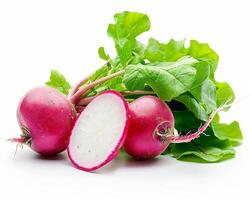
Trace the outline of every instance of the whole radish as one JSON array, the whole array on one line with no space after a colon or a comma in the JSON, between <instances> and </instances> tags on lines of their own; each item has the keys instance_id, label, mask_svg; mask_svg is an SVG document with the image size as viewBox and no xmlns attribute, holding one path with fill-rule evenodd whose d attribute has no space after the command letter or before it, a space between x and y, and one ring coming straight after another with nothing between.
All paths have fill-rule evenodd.
<instances>
[{"instance_id":1,"label":"whole radish","mask_svg":"<svg viewBox=\"0 0 250 200\"><path fill-rule=\"evenodd\" d=\"M75 111L72 105L65 95L61 93L55 89L48 87L38 87L29 91L23 98L20 103L18 107L17 114L19 124L22 131L22 134L20 138L14 138L10 139L11 141L26 144L30 146L34 151L42 155L54 155L64 151L67 147L68 142L71 131L75 121L76 115Z\"/></svg>"},{"instance_id":2,"label":"whole radish","mask_svg":"<svg viewBox=\"0 0 250 200\"><path fill-rule=\"evenodd\" d=\"M170 109L163 101L158 98L154 96L143 96L130 103L129 107L131 116L130 121L130 126L129 131L124 144L124 148L126 152L134 157L142 159L146 159L155 157L162 153L166 149L169 144L170 143L163 140L165 139L155 133L157 132L162 133L167 130L171 134L174 129L174 117Z\"/></svg>"},{"instance_id":3,"label":"whole radish","mask_svg":"<svg viewBox=\"0 0 250 200\"><path fill-rule=\"evenodd\" d=\"M204 132L211 122L215 115L221 108L217 109L211 114L206 122L194 133L186 135L180 136L177 134L175 134L174 123L174 117L169 107L162 100L157 97L153 96L143 96L130 103L129 107L131 115L129 131L124 144L124 148L127 153L134 157L138 159L148 159L153 158L159 155L168 147L170 143L182 143L189 142L197 138Z\"/></svg>"}]
</instances>

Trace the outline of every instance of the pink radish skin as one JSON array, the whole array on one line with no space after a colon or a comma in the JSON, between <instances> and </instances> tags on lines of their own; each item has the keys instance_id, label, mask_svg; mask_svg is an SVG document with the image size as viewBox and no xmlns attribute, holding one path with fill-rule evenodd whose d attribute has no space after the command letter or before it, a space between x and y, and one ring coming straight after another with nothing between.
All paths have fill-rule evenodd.
<instances>
[{"instance_id":1,"label":"pink radish skin","mask_svg":"<svg viewBox=\"0 0 250 200\"><path fill-rule=\"evenodd\" d=\"M164 124L165 128L173 129L174 125L174 117L171 111L167 105L163 101L158 98L154 96L143 96L130 103L129 107L131 115L130 126L128 134L124 144L124 148L127 153L136 158L141 159L149 159L157 156L161 154L168 146L170 142L162 142L160 136L156 135L154 131L160 124Z\"/></svg>"},{"instance_id":2,"label":"pink radish skin","mask_svg":"<svg viewBox=\"0 0 250 200\"><path fill-rule=\"evenodd\" d=\"M189 134L181 136L174 134L174 118L172 113L168 106L163 101L156 97L152 96L144 96L137 99L129 105L131 115L130 126L128 134L124 144L124 148L127 153L134 157L138 159L150 159L155 157L161 154L168 147L170 143L183 143L190 142L195 139L199 137L206 129L212 121L216 113L220 111L223 108L219 108L213 112L209 117L207 121L194 133Z\"/></svg>"},{"instance_id":3,"label":"pink radish skin","mask_svg":"<svg viewBox=\"0 0 250 200\"><path fill-rule=\"evenodd\" d=\"M18 107L17 114L19 124L23 133L20 138L9 139L14 142L24 143L30 145L31 149L40 154L45 156L58 154L66 149L71 131L73 126L75 122L76 113L73 107L65 95L54 89L49 87L38 87L29 91L24 97L21 101Z\"/></svg>"},{"instance_id":4,"label":"pink radish skin","mask_svg":"<svg viewBox=\"0 0 250 200\"><path fill-rule=\"evenodd\" d=\"M69 158L73 165L78 169L90 172L100 168L108 163L113 160L122 146L126 138L129 127L129 110L128 105L123 96L119 93L115 91L110 90L102 93L92 100L85 108L82 112L78 118L72 131L72 135L70 137L69 144L67 150ZM118 126L119 128L115 127Z\"/></svg>"}]
</instances>

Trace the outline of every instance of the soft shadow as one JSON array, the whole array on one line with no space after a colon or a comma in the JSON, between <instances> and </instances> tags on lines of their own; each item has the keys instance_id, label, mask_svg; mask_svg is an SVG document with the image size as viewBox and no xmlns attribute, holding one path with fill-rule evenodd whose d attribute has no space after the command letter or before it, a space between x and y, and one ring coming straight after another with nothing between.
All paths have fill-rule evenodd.
<instances>
[{"instance_id":1,"label":"soft shadow","mask_svg":"<svg viewBox=\"0 0 250 200\"><path fill-rule=\"evenodd\" d=\"M169 161L166 157L161 157L161 156L154 159L146 160L137 160L127 154L125 151L121 150L114 160L113 160L106 165L94 171L88 172L85 173L100 175L105 175L115 173L118 169L127 168L142 168L153 167L156 165L168 165ZM67 156L65 156L65 160L67 161L66 165L72 168L73 167L74 168L73 164L67 158ZM75 168L75 170L77 170L82 171L79 169Z\"/></svg>"},{"instance_id":2,"label":"soft shadow","mask_svg":"<svg viewBox=\"0 0 250 200\"><path fill-rule=\"evenodd\" d=\"M125 153L121 151L122 152L119 152L117 156L116 156L114 160L109 163L96 171L93 173L100 174L112 173L114 172L118 169L124 166L126 162L128 156L125 154L127 153Z\"/></svg>"},{"instance_id":3,"label":"soft shadow","mask_svg":"<svg viewBox=\"0 0 250 200\"><path fill-rule=\"evenodd\" d=\"M123 168L142 168L153 167L156 165L165 165L168 163L168 159L162 157L158 157L153 159L147 160L141 160L135 159L127 154L123 151L120 151L117 157L111 162L107 165L96 171L95 173L101 174L112 173L117 170Z\"/></svg>"},{"instance_id":4,"label":"soft shadow","mask_svg":"<svg viewBox=\"0 0 250 200\"><path fill-rule=\"evenodd\" d=\"M34 158L39 160L43 160L48 161L46 160L51 161L56 161L67 160L67 158L66 153L63 153L59 154L51 156L45 156L38 154L34 155Z\"/></svg>"},{"instance_id":5,"label":"soft shadow","mask_svg":"<svg viewBox=\"0 0 250 200\"><path fill-rule=\"evenodd\" d=\"M154 165L159 165L159 164L164 162L165 164L165 161L159 158L156 158L148 160L141 160L135 159L131 157L129 157L126 161L124 166L130 168L136 168L141 167L139 168L152 167Z\"/></svg>"}]
</instances>

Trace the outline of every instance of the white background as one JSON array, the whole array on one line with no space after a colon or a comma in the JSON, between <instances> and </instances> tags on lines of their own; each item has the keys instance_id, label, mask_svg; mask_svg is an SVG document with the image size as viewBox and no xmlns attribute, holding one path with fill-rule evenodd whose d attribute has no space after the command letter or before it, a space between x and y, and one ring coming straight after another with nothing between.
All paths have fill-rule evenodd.
<instances>
[{"instance_id":1,"label":"white background","mask_svg":"<svg viewBox=\"0 0 250 200\"><path fill-rule=\"evenodd\" d=\"M45 0L41 1L31 0L14 1L10 0L0 0L0 86L1 90L0 109L0 199L61 199L161 199L242 199L250 199L249 191L250 185L250 145L249 126L250 80L249 76L250 68L249 60L250 54L250 5L245 1L238 0L234 1L206 1L128 0L113 0L65 1ZM187 38L193 38L203 42L207 42L220 54L220 61L217 73L217 79L221 81L228 81L233 87L238 98L236 103L228 113L222 115L223 122L229 122L235 119L240 121L241 127L244 134L244 143L237 150L236 158L221 163L211 164L197 164L178 161L170 157L166 157L147 162L139 162L119 157L109 165L94 173L88 173L74 169L64 154L47 160L40 157L26 147L18 151L14 160L15 145L4 140L20 134L16 119L16 108L19 100L28 89L43 84L49 78L49 69L56 69L63 73L72 84L76 82L94 70L103 63L97 56L97 48L103 44L109 52L113 52L113 42L106 34L107 24L113 22L112 17L114 13L125 10L143 12L149 14L152 24L151 31L143 35L140 39L146 42L147 38L152 36L164 41L174 38L178 39Z\"/></svg>"}]
</instances>

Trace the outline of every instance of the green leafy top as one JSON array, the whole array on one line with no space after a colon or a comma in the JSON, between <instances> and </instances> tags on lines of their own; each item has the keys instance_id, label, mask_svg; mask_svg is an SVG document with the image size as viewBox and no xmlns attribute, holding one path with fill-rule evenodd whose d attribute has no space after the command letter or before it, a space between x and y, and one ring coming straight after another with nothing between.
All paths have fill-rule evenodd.
<instances>
[{"instance_id":1,"label":"green leafy top","mask_svg":"<svg viewBox=\"0 0 250 200\"><path fill-rule=\"evenodd\" d=\"M115 24L109 24L108 29L108 35L113 38L118 55L120 59L121 64L123 65L127 65L133 56L133 51L136 49L137 45L136 41L136 37L142 33L149 30L150 28L150 21L147 15L139 13L133 12L124 12L120 13L114 14Z\"/></svg>"},{"instance_id":2,"label":"green leafy top","mask_svg":"<svg viewBox=\"0 0 250 200\"><path fill-rule=\"evenodd\" d=\"M175 61L186 55L188 55L188 49L186 49L184 45L185 41L186 40L177 41L173 39L172 39L167 43L165 44L161 43L155 39L154 38L150 38L148 42L147 48L145 50L145 58L149 60L151 62L168 62Z\"/></svg>"},{"instance_id":3,"label":"green leafy top","mask_svg":"<svg viewBox=\"0 0 250 200\"><path fill-rule=\"evenodd\" d=\"M155 92L158 96L164 100L169 101L173 99L173 97L178 97L179 95L189 91L192 85L196 78L196 70L194 64L198 61L190 57L184 57L176 62L172 63L165 62L154 64L154 63L146 65L139 64L135 65L130 65L126 68L126 72L124 76L123 80L126 86L130 90L144 90L147 85L151 87Z\"/></svg>"},{"instance_id":4,"label":"green leafy top","mask_svg":"<svg viewBox=\"0 0 250 200\"><path fill-rule=\"evenodd\" d=\"M86 96L92 96L108 89L114 89L121 92L140 90L153 92L162 99L167 102L174 113L175 119L175 128L183 134L187 134L193 130L197 130L200 125L206 120L211 112L223 105L227 105L224 111L229 109L235 98L233 91L229 84L216 81L214 75L216 71L219 59L218 55L208 44L199 42L195 40L190 40L188 47L184 44L188 42L184 40L179 41L172 39L167 43L163 43L153 38L149 39L146 45L138 41L137 37L150 29L150 22L149 17L145 14L125 11L114 15L115 23L109 24L107 32L114 42L117 54L114 58L110 58L109 54L105 52L104 47L100 47L98 50L99 57L107 63L94 73L84 85L88 84L119 71L124 70L124 74L114 78L94 87ZM239 124L235 121L230 124L220 123L219 114L210 126L205 135L189 143L181 144L172 144L168 150L163 154L170 154L176 158L182 160L196 162L218 162L233 157L235 153L234 146L239 145L243 139ZM52 71L50 79L46 84L56 88L67 95L70 86L63 76L56 71ZM131 95L126 97L128 101L132 101L140 95Z\"/></svg>"},{"instance_id":5,"label":"green leafy top","mask_svg":"<svg viewBox=\"0 0 250 200\"><path fill-rule=\"evenodd\" d=\"M66 96L68 93L70 88L71 88L70 84L66 81L65 77L57 71L55 70L51 70L50 80L47 83L46 81L46 85L54 88L59 90L61 92L65 94Z\"/></svg>"}]
</instances>

